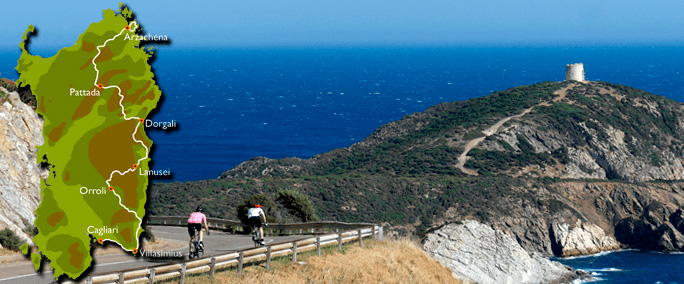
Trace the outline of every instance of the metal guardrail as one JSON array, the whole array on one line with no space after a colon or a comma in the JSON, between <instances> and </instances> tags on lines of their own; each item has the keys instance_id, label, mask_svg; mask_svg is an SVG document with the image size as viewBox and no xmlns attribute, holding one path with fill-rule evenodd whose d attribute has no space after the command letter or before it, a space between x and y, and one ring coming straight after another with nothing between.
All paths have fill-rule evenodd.
<instances>
[{"instance_id":1,"label":"metal guardrail","mask_svg":"<svg viewBox=\"0 0 684 284\"><path fill-rule=\"evenodd\" d=\"M340 251L343 243L358 241L360 246L363 247L363 237L383 239L383 228L374 224L364 223L320 222L312 222L310 223L278 224L269 225L269 230L278 231L307 230L311 232L318 230L337 230L337 232L313 237L305 237L294 241L278 243L256 248L245 249L233 252L210 256L198 259L147 267L140 269L133 269L103 273L89 276L81 283L92 284L98 284L102 283L113 284L153 283L177 278L181 278L179 283L183 284L187 275L209 273L212 278L216 270L232 267L237 267L237 272L241 275L244 264L265 261L267 269L270 269L271 258L292 255L292 260L296 263L298 253L315 250L320 257L322 247L336 245ZM187 217L163 216L148 217L148 224L175 226L185 226L187 222ZM237 221L213 218L208 218L208 225L214 229L230 229L234 227L240 227L244 225Z\"/></svg>"},{"instance_id":2,"label":"metal guardrail","mask_svg":"<svg viewBox=\"0 0 684 284\"><path fill-rule=\"evenodd\" d=\"M324 234L330 232L338 232L341 230L348 230L374 226L376 224L368 223L350 223L331 221L319 221L315 222L278 224L269 223L268 227L264 227L264 232L265 236L296 234ZM207 218L207 224L210 229L229 230L246 233L248 226L239 221L215 218ZM183 226L187 226L187 217L167 216L149 216L147 223L149 225Z\"/></svg>"}]
</instances>

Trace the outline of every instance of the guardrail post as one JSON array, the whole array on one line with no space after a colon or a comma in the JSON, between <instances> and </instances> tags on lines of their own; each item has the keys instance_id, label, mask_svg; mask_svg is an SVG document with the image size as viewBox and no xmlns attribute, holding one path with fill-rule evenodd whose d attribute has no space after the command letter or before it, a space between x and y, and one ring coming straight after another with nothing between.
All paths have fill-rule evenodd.
<instances>
[{"instance_id":1,"label":"guardrail post","mask_svg":"<svg viewBox=\"0 0 684 284\"><path fill-rule=\"evenodd\" d=\"M320 237L317 237L316 240L317 252L317 254L320 258L321 254L321 244Z\"/></svg>"},{"instance_id":2,"label":"guardrail post","mask_svg":"<svg viewBox=\"0 0 684 284\"><path fill-rule=\"evenodd\" d=\"M297 262L297 243L295 242L293 242L293 262Z\"/></svg>"},{"instance_id":3,"label":"guardrail post","mask_svg":"<svg viewBox=\"0 0 684 284\"><path fill-rule=\"evenodd\" d=\"M210 278L213 278L214 277L215 271L216 259L212 257L211 259L210 270Z\"/></svg>"},{"instance_id":4,"label":"guardrail post","mask_svg":"<svg viewBox=\"0 0 684 284\"><path fill-rule=\"evenodd\" d=\"M244 256L244 252L240 252L239 254L238 267L238 275L242 275L243 266Z\"/></svg>"},{"instance_id":5,"label":"guardrail post","mask_svg":"<svg viewBox=\"0 0 684 284\"><path fill-rule=\"evenodd\" d=\"M363 247L362 231L363 230L359 229L356 231L358 232L358 236L359 246L362 247Z\"/></svg>"},{"instance_id":6,"label":"guardrail post","mask_svg":"<svg viewBox=\"0 0 684 284\"><path fill-rule=\"evenodd\" d=\"M371 225L371 238L374 239L376 238L375 233L376 233L375 226L374 224L372 227Z\"/></svg>"},{"instance_id":7,"label":"guardrail post","mask_svg":"<svg viewBox=\"0 0 684 284\"><path fill-rule=\"evenodd\" d=\"M182 263L181 266L181 276L179 284L184 284L184 280L185 280L187 266L186 263Z\"/></svg>"},{"instance_id":8,"label":"guardrail post","mask_svg":"<svg viewBox=\"0 0 684 284\"><path fill-rule=\"evenodd\" d=\"M341 251L342 249L342 233L338 233L338 250Z\"/></svg>"},{"instance_id":9,"label":"guardrail post","mask_svg":"<svg viewBox=\"0 0 684 284\"><path fill-rule=\"evenodd\" d=\"M118 283L120 284L124 284L125 278L124 272L120 272L119 274L119 278Z\"/></svg>"},{"instance_id":10,"label":"guardrail post","mask_svg":"<svg viewBox=\"0 0 684 284\"><path fill-rule=\"evenodd\" d=\"M379 226L379 231L378 236L379 234L378 239L379 241L383 241L383 227L381 226Z\"/></svg>"},{"instance_id":11,"label":"guardrail post","mask_svg":"<svg viewBox=\"0 0 684 284\"><path fill-rule=\"evenodd\" d=\"M85 283L88 284L92 284L93 282L91 277L87 277L85 280Z\"/></svg>"},{"instance_id":12,"label":"guardrail post","mask_svg":"<svg viewBox=\"0 0 684 284\"><path fill-rule=\"evenodd\" d=\"M268 270L270 269L271 259L271 248L270 244L267 248L267 252L266 269Z\"/></svg>"},{"instance_id":13,"label":"guardrail post","mask_svg":"<svg viewBox=\"0 0 684 284\"><path fill-rule=\"evenodd\" d=\"M156 273L156 269L151 269L150 271L149 280L149 284L154 284L155 280Z\"/></svg>"}]
</instances>

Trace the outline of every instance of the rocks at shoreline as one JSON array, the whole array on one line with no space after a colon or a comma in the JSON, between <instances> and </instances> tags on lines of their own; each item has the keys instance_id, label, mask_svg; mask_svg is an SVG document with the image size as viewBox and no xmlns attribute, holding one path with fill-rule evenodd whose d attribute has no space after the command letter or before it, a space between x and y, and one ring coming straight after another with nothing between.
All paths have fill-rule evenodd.
<instances>
[{"instance_id":1,"label":"rocks at shoreline","mask_svg":"<svg viewBox=\"0 0 684 284\"><path fill-rule=\"evenodd\" d=\"M585 255L597 253L604 251L616 250L620 249L620 243L617 242L614 237L608 235L598 226L594 224L589 224L578 220L573 228L568 223L562 223L554 222L551 229L552 247L554 251L554 255L564 257L568 256Z\"/></svg>"},{"instance_id":2,"label":"rocks at shoreline","mask_svg":"<svg viewBox=\"0 0 684 284\"><path fill-rule=\"evenodd\" d=\"M642 249L667 252L684 251L684 213L681 208L673 213L660 203L655 202L645 208L644 212L639 218L631 217L623 219L616 225L615 234L619 241L632 247L637 247Z\"/></svg>"},{"instance_id":3,"label":"rocks at shoreline","mask_svg":"<svg viewBox=\"0 0 684 284\"><path fill-rule=\"evenodd\" d=\"M499 230L495 230L489 226L469 219L461 224L448 224L427 235L423 247L431 256L450 269L456 278L477 283L562 283L571 281L579 277L578 273L571 268L560 263L547 259L537 253L530 254L521 247L515 239Z\"/></svg>"}]
</instances>

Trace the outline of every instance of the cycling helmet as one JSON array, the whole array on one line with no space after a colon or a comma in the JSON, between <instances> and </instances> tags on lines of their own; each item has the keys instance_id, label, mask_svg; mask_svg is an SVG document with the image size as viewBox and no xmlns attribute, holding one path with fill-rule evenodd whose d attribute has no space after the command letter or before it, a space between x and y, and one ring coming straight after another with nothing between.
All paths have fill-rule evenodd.
<instances>
[{"instance_id":1,"label":"cycling helmet","mask_svg":"<svg viewBox=\"0 0 684 284\"><path fill-rule=\"evenodd\" d=\"M196 212L198 212L202 213L204 210L204 208L200 206L199 205L196 209Z\"/></svg>"},{"instance_id":2,"label":"cycling helmet","mask_svg":"<svg viewBox=\"0 0 684 284\"><path fill-rule=\"evenodd\" d=\"M258 204L255 204L254 207L257 208L261 208L262 206Z\"/></svg>"}]
</instances>

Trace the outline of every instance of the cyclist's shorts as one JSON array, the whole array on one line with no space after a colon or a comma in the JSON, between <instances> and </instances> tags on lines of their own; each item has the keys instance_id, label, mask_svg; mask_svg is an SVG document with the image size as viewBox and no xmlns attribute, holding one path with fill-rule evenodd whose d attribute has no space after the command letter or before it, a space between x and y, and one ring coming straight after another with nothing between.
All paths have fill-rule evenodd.
<instances>
[{"instance_id":1,"label":"cyclist's shorts","mask_svg":"<svg viewBox=\"0 0 684 284\"><path fill-rule=\"evenodd\" d=\"M262 222L260 217L256 216L254 217L252 217L248 218L248 225L252 226L261 227L262 227Z\"/></svg>"},{"instance_id":2,"label":"cyclist's shorts","mask_svg":"<svg viewBox=\"0 0 684 284\"><path fill-rule=\"evenodd\" d=\"M202 224L200 223L188 223L188 232L190 236L190 237L194 237L195 231L200 232L202 228Z\"/></svg>"}]
</instances>

